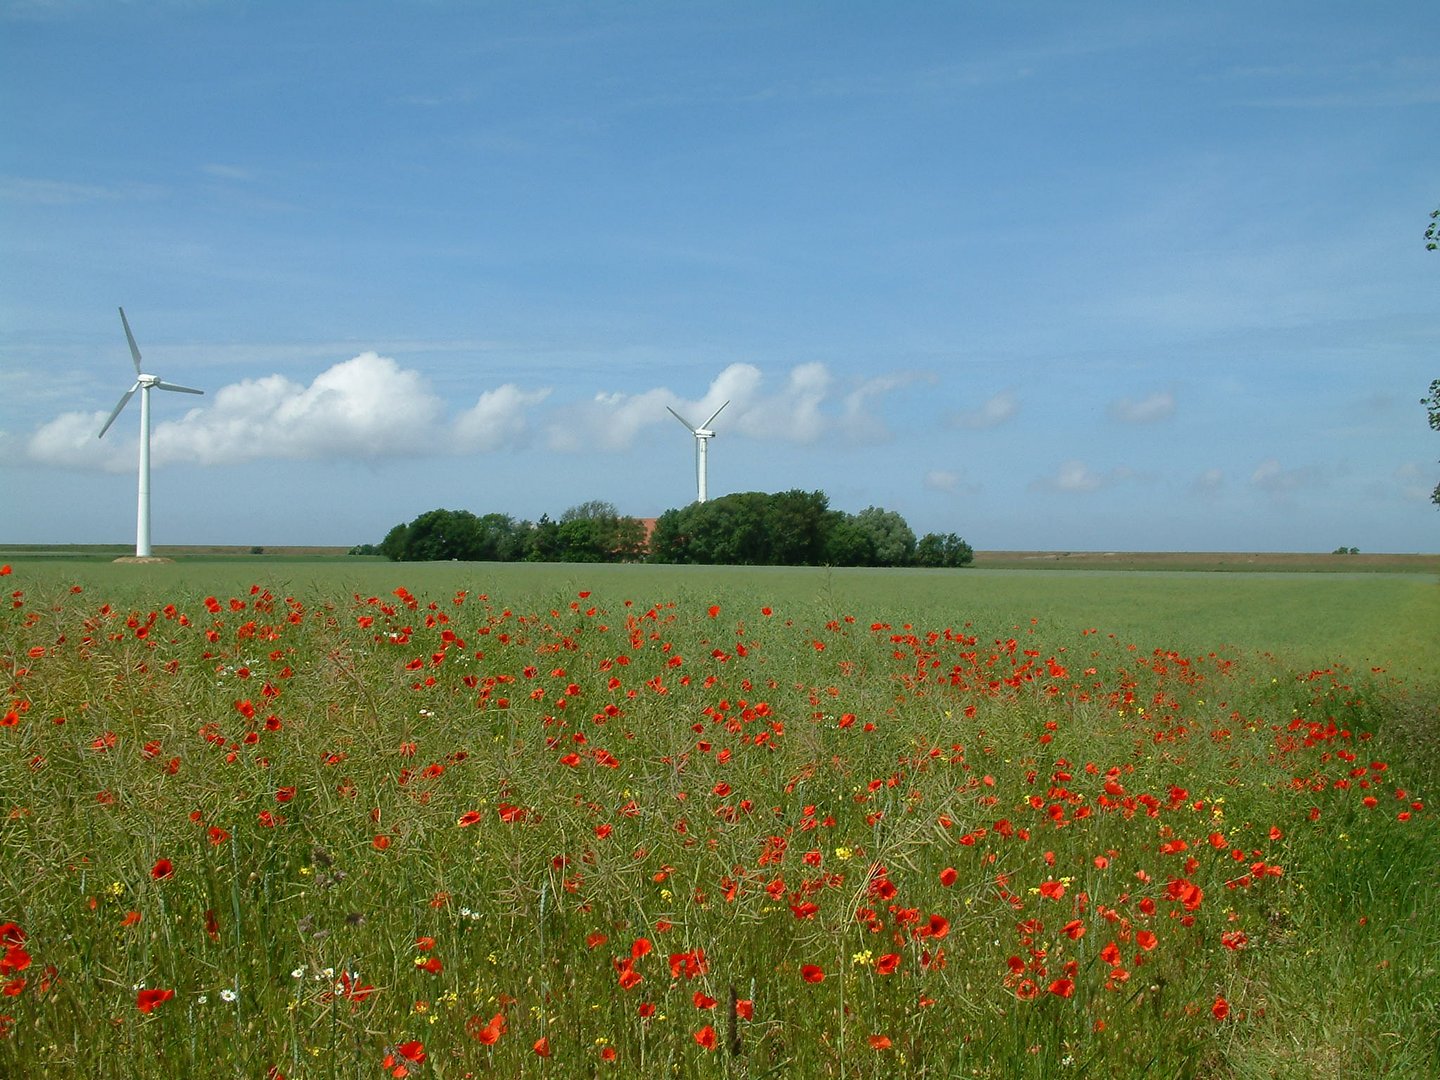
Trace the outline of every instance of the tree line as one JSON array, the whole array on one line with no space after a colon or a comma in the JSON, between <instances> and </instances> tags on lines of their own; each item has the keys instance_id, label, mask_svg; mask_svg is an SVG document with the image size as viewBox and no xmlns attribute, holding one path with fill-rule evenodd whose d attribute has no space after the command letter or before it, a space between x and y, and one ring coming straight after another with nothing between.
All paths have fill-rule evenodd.
<instances>
[{"instance_id":1,"label":"tree line","mask_svg":"<svg viewBox=\"0 0 1440 1080\"><path fill-rule=\"evenodd\" d=\"M613 504L596 500L567 509L556 521L543 514L539 521L518 520L501 512L478 515L466 510L434 509L393 527L378 545L359 545L352 554L380 554L394 561L436 561L650 562L725 565L800 565L962 567L973 561L973 548L954 533L917 536L899 513L873 506L854 514L829 508L825 492L792 490L778 493L745 492L732 494L663 513L648 536L646 522L619 514Z\"/></svg>"}]
</instances>

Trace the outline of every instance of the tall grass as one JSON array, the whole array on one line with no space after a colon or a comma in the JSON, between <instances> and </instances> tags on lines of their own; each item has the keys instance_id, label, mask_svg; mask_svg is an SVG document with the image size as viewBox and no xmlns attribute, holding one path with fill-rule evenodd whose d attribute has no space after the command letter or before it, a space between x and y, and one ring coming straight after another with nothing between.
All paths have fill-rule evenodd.
<instances>
[{"instance_id":1,"label":"tall grass","mask_svg":"<svg viewBox=\"0 0 1440 1080\"><path fill-rule=\"evenodd\" d=\"M1427 806L1434 699L1385 673L1305 666L1228 648L1188 650L1006 615L908 623L904 604L853 609L833 594L783 602L752 587L684 588L656 598L572 588L546 596L396 588L347 595L323 588L113 594L33 588L17 574L0 641L12 684L0 736L0 922L6 922L0 1074L66 1076L927 1076L1378 1076L1440 1073L1440 918L1433 913L1440 839Z\"/></svg>"}]
</instances>

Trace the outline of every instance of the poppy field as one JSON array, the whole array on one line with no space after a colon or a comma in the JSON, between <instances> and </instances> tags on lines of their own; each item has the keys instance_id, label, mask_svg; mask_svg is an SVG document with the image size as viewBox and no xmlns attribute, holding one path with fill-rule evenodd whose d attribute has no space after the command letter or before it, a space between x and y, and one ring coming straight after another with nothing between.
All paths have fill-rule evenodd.
<instances>
[{"instance_id":1,"label":"poppy field","mask_svg":"<svg viewBox=\"0 0 1440 1080\"><path fill-rule=\"evenodd\" d=\"M4 568L0 644L6 684L0 728L0 1075L69 1077L692 1077L1419 1076L1440 1074L1440 835L1434 816L1440 695L1431 677L1227 646L985 611L877 599L861 608L764 592L765 578L646 596L646 575L505 594L476 567L421 574L390 566L383 589L257 583L205 590L162 577L121 588Z\"/></svg>"}]
</instances>

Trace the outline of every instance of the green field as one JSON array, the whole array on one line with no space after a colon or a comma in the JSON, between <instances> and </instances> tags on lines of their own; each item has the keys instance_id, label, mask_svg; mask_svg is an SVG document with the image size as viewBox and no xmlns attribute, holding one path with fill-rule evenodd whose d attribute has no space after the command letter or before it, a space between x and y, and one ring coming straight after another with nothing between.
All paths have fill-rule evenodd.
<instances>
[{"instance_id":1,"label":"green field","mask_svg":"<svg viewBox=\"0 0 1440 1080\"><path fill-rule=\"evenodd\" d=\"M1034 569L972 569L956 571L789 567L713 567L586 564L504 564L402 563L338 556L273 557L183 556L171 565L116 565L106 559L24 558L15 561L38 587L60 590L74 583L122 594L161 590L238 592L259 581L278 593L386 593L398 585L435 594L461 588L523 600L587 588L613 602L689 596L697 599L749 594L773 602L816 604L831 612L865 618L898 612L916 623L958 625L966 621L1000 630L1034 619L1063 630L1093 628L1154 647L1188 650L1223 648L1273 653L1295 664L1345 663L1355 668L1381 666L1425 680L1440 680L1440 569L1377 572L1291 572L1271 570L1199 573L1182 570L1062 570L1038 560ZM1326 565L1313 557L1304 566Z\"/></svg>"},{"instance_id":2,"label":"green field","mask_svg":"<svg viewBox=\"0 0 1440 1080\"><path fill-rule=\"evenodd\" d=\"M1419 1076L1440 1074L1440 833L1429 805L1440 774L1440 579L1432 572L1328 573L972 569L937 571L379 563L360 560L197 557L148 566L15 554L0 633L9 686L0 737L0 1075L72 1077L692 1077Z\"/></svg>"}]
</instances>

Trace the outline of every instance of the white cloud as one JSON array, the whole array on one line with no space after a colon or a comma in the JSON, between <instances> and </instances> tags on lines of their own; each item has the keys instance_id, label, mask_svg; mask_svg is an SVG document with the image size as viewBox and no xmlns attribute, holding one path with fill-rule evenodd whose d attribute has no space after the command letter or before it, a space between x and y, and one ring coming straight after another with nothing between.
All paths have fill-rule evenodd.
<instances>
[{"instance_id":1,"label":"white cloud","mask_svg":"<svg viewBox=\"0 0 1440 1080\"><path fill-rule=\"evenodd\" d=\"M1127 467L1121 466L1104 473L1097 472L1081 461L1072 459L1062 463L1053 475L1036 479L1030 485L1031 490L1064 493L1091 493L1125 480L1139 480L1143 482L1145 478Z\"/></svg>"},{"instance_id":2,"label":"white cloud","mask_svg":"<svg viewBox=\"0 0 1440 1080\"><path fill-rule=\"evenodd\" d=\"M261 458L304 459L348 458L375 459L431 453L436 448L427 436L444 411L419 373L401 368L394 360L369 351L326 370L306 388L279 374L228 386L215 393L213 407L192 410L182 421L162 424L155 429L152 453L156 462L189 461L204 464L227 464Z\"/></svg>"},{"instance_id":3,"label":"white cloud","mask_svg":"<svg viewBox=\"0 0 1440 1080\"><path fill-rule=\"evenodd\" d=\"M775 439L803 444L818 442L825 434L830 423L821 409L831 392L834 381L825 364L814 362L800 365L792 369L785 386L778 394L754 401L741 417L738 428L746 434L757 439Z\"/></svg>"},{"instance_id":4,"label":"white cloud","mask_svg":"<svg viewBox=\"0 0 1440 1080\"><path fill-rule=\"evenodd\" d=\"M1173 393L1166 391L1160 391L1138 400L1122 398L1111 403L1108 411L1111 418L1119 422L1129 424L1144 424L1153 423L1166 418L1175 412L1175 401Z\"/></svg>"},{"instance_id":5,"label":"white cloud","mask_svg":"<svg viewBox=\"0 0 1440 1080\"><path fill-rule=\"evenodd\" d=\"M525 409L543 402L551 393L549 388L526 392L513 384L506 384L495 389L482 393L474 406L459 415L452 428L459 448L470 450L491 451L524 444L528 431Z\"/></svg>"},{"instance_id":6,"label":"white cloud","mask_svg":"<svg viewBox=\"0 0 1440 1080\"><path fill-rule=\"evenodd\" d=\"M229 465L254 460L376 460L492 451L527 443L531 426L527 413L550 398L551 388L525 389L511 382L481 393L474 404L452 416L421 374L374 352L367 352L324 370L307 385L279 373L228 385L199 398L182 399L192 407L179 419L159 419L176 412L175 395L158 392L151 444L153 464ZM572 453L625 450L647 427L673 425L667 406L699 425L726 406L713 425L719 436L813 444L836 435L847 443L878 442L891 437L878 408L885 395L923 376L903 373L860 379L838 379L823 362L797 365L771 390L756 366L739 362L723 369L699 400L684 399L662 386L635 393L601 393L591 400L551 410L542 424L550 450ZM106 413L66 412L30 434L24 451L30 460L55 466L124 472L134 468L137 406L133 401L102 442L95 438Z\"/></svg>"},{"instance_id":7,"label":"white cloud","mask_svg":"<svg viewBox=\"0 0 1440 1080\"><path fill-rule=\"evenodd\" d=\"M277 374L225 386L205 398L183 400L198 403L180 419L155 422L151 440L153 465L182 462L204 465L232 464L261 459L302 460L375 460L495 449L520 437L525 429L524 409L545 399L549 390L525 391L509 384L485 393L448 428L443 404L418 372L402 368L395 360L367 352L326 369L307 386ZM41 426L27 441L29 459L51 465L124 471L134 468L138 403L133 401L103 442L95 437L107 414L68 412ZM165 409L173 395L157 391L151 407Z\"/></svg>"},{"instance_id":8,"label":"white cloud","mask_svg":"<svg viewBox=\"0 0 1440 1080\"><path fill-rule=\"evenodd\" d=\"M1317 471L1312 467L1284 468L1276 458L1270 458L1261 462L1252 473L1250 481L1253 486L1272 494L1282 494L1315 484L1319 478Z\"/></svg>"},{"instance_id":9,"label":"white cloud","mask_svg":"<svg viewBox=\"0 0 1440 1080\"><path fill-rule=\"evenodd\" d=\"M1225 479L1223 471L1218 468L1211 468L1206 470L1194 479L1191 484L1191 490L1197 494L1204 495L1212 495L1217 493L1223 488Z\"/></svg>"},{"instance_id":10,"label":"white cloud","mask_svg":"<svg viewBox=\"0 0 1440 1080\"><path fill-rule=\"evenodd\" d=\"M1013 392L1007 390L995 394L977 409L952 413L947 419L947 423L953 427L975 430L983 430L996 427L1008 421L1017 414L1019 407L1018 400Z\"/></svg>"},{"instance_id":11,"label":"white cloud","mask_svg":"<svg viewBox=\"0 0 1440 1080\"><path fill-rule=\"evenodd\" d=\"M977 493L980 489L980 484L967 480L964 469L955 470L935 469L926 472L922 480L922 486L927 490L955 495Z\"/></svg>"},{"instance_id":12,"label":"white cloud","mask_svg":"<svg viewBox=\"0 0 1440 1080\"><path fill-rule=\"evenodd\" d=\"M1417 462L1408 462L1403 464L1394 471L1393 478L1399 486L1401 497L1408 502L1426 503L1430 501L1434 490L1435 475L1429 466L1423 466Z\"/></svg>"},{"instance_id":13,"label":"white cloud","mask_svg":"<svg viewBox=\"0 0 1440 1080\"><path fill-rule=\"evenodd\" d=\"M729 403L712 425L720 439L734 433L758 440L813 444L830 435L840 435L848 442L875 442L889 437L876 405L886 393L915 381L918 376L903 374L879 376L855 383L838 380L824 363L812 362L793 367L780 388L766 393L765 377L757 366L741 362L728 366L711 383L704 396L697 400L682 399L664 386L637 393L600 393L592 401L562 410L550 424L549 445L557 451L574 452L597 448L612 451L627 449L643 429L676 424L666 409L673 409L691 424L704 424L725 402Z\"/></svg>"}]
</instances>

